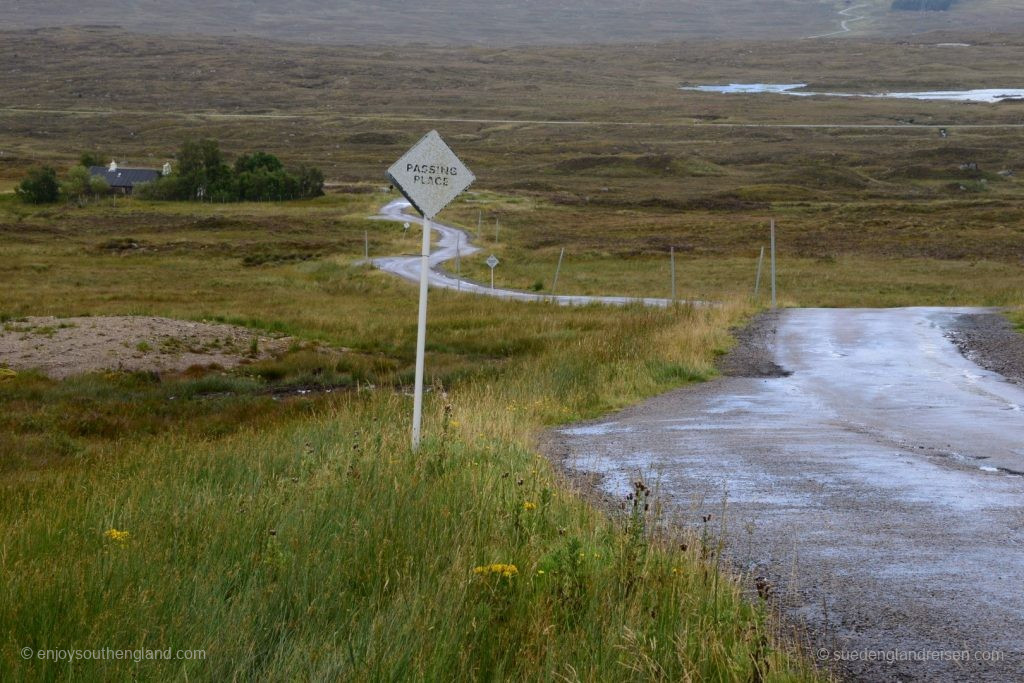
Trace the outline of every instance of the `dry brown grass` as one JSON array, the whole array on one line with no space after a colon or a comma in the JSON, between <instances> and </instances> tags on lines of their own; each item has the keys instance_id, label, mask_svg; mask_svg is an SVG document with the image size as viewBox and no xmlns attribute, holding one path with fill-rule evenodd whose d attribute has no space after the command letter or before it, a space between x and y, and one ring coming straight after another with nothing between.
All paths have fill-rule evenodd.
<instances>
[{"instance_id":1,"label":"dry brown grass","mask_svg":"<svg viewBox=\"0 0 1024 683\"><path fill-rule=\"evenodd\" d=\"M502 45L588 43L643 43L672 40L697 40L733 38L796 38L839 31L841 17L838 12L855 4L836 0L774 0L766 3L753 0L650 0L636 6L610 0L582 0L568 5L456 0L434 0L417 4L365 3L341 0L326 5L309 0L293 0L286 4L262 0L240 3L223 0L177 0L173 3L143 2L130 13L100 0L52 0L44 4L18 4L7 8L6 24L16 28L76 25L112 25L150 33L258 36L315 43L382 44L453 44ZM1024 21L1013 0L973 0L959 3L949 12L889 12L891 0L859 1L851 17L867 17L849 25L854 34L905 36L937 29L1008 30Z\"/></svg>"}]
</instances>

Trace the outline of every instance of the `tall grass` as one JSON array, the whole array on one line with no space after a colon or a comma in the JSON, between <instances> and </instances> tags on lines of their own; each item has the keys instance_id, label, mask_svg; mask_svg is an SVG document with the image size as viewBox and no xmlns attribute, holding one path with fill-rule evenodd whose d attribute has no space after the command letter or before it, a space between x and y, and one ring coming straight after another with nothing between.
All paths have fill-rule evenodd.
<instances>
[{"instance_id":1,"label":"tall grass","mask_svg":"<svg viewBox=\"0 0 1024 683\"><path fill-rule=\"evenodd\" d=\"M0 679L340 680L792 680L815 676L779 645L763 610L742 599L739 585L718 575L698 543L669 547L653 544L646 532L652 513L639 503L620 518L609 518L560 485L558 474L530 448L538 426L594 414L712 371L713 352L728 346L727 327L746 312L735 304L721 309L655 311L592 309L570 312L581 331L551 342L537 352L428 395L425 446L414 455L407 446L410 397L390 390L348 394L307 420L271 422L216 439L162 438L96 452L74 466L4 478L0 506L0 567L2 571ZM202 661L81 661L70 664L20 657L20 648L203 649ZM557 327L567 312L551 308L531 322ZM104 536L109 529L129 532L123 541Z\"/></svg>"}]
</instances>

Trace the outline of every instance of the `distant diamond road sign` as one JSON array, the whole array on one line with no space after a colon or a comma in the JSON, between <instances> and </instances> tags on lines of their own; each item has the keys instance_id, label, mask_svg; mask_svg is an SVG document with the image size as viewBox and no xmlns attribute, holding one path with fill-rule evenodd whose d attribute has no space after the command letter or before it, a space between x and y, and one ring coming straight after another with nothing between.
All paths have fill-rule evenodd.
<instances>
[{"instance_id":1,"label":"distant diamond road sign","mask_svg":"<svg viewBox=\"0 0 1024 683\"><path fill-rule=\"evenodd\" d=\"M431 219L474 182L475 177L447 145L436 131L431 131L418 142L389 169L387 174L391 181L425 218Z\"/></svg>"},{"instance_id":2,"label":"distant diamond road sign","mask_svg":"<svg viewBox=\"0 0 1024 683\"><path fill-rule=\"evenodd\" d=\"M492 269L499 265L499 261L494 255L490 255L485 262L488 266Z\"/></svg>"}]
</instances>

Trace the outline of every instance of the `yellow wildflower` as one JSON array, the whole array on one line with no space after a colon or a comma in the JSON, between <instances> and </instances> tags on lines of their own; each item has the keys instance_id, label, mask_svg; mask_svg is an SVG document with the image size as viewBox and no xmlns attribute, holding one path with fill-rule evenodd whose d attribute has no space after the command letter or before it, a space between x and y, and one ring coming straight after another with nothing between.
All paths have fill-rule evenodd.
<instances>
[{"instance_id":1,"label":"yellow wildflower","mask_svg":"<svg viewBox=\"0 0 1024 683\"><path fill-rule=\"evenodd\" d=\"M493 574L502 576L506 578L510 578L518 574L518 570L516 566L512 564L506 564L494 563L494 564L479 566L473 569L475 574L486 576Z\"/></svg>"},{"instance_id":2,"label":"yellow wildflower","mask_svg":"<svg viewBox=\"0 0 1024 683\"><path fill-rule=\"evenodd\" d=\"M104 536L112 541L123 542L127 540L130 535L128 531L119 530L112 528L104 532Z\"/></svg>"},{"instance_id":3,"label":"yellow wildflower","mask_svg":"<svg viewBox=\"0 0 1024 683\"><path fill-rule=\"evenodd\" d=\"M527 501L523 503L523 508L528 511L536 509L536 504L532 502Z\"/></svg>"}]
</instances>

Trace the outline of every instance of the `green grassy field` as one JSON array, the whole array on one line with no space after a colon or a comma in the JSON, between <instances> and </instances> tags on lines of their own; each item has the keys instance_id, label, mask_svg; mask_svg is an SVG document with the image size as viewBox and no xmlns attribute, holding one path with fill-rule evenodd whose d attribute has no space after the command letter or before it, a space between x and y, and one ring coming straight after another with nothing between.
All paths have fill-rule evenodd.
<instances>
[{"instance_id":1,"label":"green grassy field","mask_svg":"<svg viewBox=\"0 0 1024 683\"><path fill-rule=\"evenodd\" d=\"M372 196L336 196L295 204L208 206L121 201L79 208L27 209L6 199L3 247L4 315L137 313L245 321L344 351L347 367L311 368L298 351L275 362L197 376L160 378L106 372L57 383L26 372L0 380L5 430L0 438L4 590L0 611L6 624L0 666L4 680L66 678L224 679L337 678L352 680L485 678L599 680L802 680L815 678L746 585L717 571L715 543L691 530L660 542L653 530L656 505L609 518L581 500L532 448L539 427L592 416L713 373L712 362L729 344L727 329L751 311L747 305L665 311L502 304L444 292L433 295L428 360L433 390L428 396L425 447L414 456L408 449L409 375L415 319L415 289L358 264ZM20 648L205 649L205 661L64 663L20 658ZM316 368L348 390L275 402L261 391ZM399 227L374 222L374 249L393 251L405 245ZM316 258L251 261L251 255L309 253ZM128 232L138 249L112 248L112 236Z\"/></svg>"},{"instance_id":2,"label":"green grassy field","mask_svg":"<svg viewBox=\"0 0 1024 683\"><path fill-rule=\"evenodd\" d=\"M769 215L777 221L778 285L782 303L805 306L1019 305L1024 297L1024 226L1016 200L939 200L924 206L907 202L887 202L774 204L770 213L753 210L716 211L694 210L673 212L642 208L604 212L534 200L509 200L484 193L451 210L475 237L478 216L485 216L480 233L481 252L461 260L462 275L486 284L490 276L484 261L492 252L502 261L496 272L496 286L550 292L561 248L567 249L558 282L558 293L668 297L671 293L670 247L674 248L679 298L714 299L753 295L760 247L766 251L760 294L767 295L770 236Z\"/></svg>"},{"instance_id":3,"label":"green grassy field","mask_svg":"<svg viewBox=\"0 0 1024 683\"><path fill-rule=\"evenodd\" d=\"M10 183L35 162L67 167L81 150L97 150L131 163L162 165L187 135L217 136L230 156L259 143L288 162L320 165L338 189L379 189L386 167L430 127L437 127L479 176L476 191L445 214L470 228L500 220L505 235L493 249L502 260L498 281L520 288L549 288L560 247L568 249L560 284L562 292L668 295L668 248L677 250L680 296L711 298L751 293L759 248L766 245L769 219L779 223L779 286L784 302L803 305L1014 304L1021 300L1024 210L1018 155L1024 128L1020 105L764 96L728 96L678 91L681 83L806 82L820 90L869 91L1018 86L1019 36L926 34L913 40L685 43L638 46L440 49L321 47L233 40L172 40L93 29L6 34L0 57L12 66L0 79L20 107L0 111L0 178ZM134 61L131 74L117 68L106 46L113 42ZM395 74L418 87L421 97L396 97ZM487 280L480 260L466 259L466 274ZM258 102L242 84L261 82ZM60 76L74 63L74 83ZM941 47L954 39L972 47ZM181 73L203 73L200 79L182 79ZM344 248L356 250L357 231Z\"/></svg>"}]
</instances>

